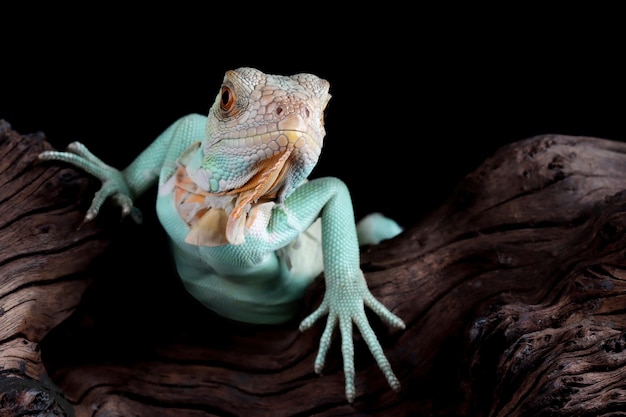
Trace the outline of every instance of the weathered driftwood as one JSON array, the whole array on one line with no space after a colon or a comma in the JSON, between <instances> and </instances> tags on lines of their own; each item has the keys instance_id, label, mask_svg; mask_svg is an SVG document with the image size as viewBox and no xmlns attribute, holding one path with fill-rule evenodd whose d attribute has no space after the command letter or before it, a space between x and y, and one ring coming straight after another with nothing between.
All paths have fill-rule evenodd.
<instances>
[{"instance_id":1,"label":"weathered driftwood","mask_svg":"<svg viewBox=\"0 0 626 417\"><path fill-rule=\"evenodd\" d=\"M403 385L401 393L391 392L361 340L356 336L357 399L352 406L345 402L339 348L336 341L323 376L313 374L313 363L322 326L300 334L296 322L276 327L244 326L226 322L192 302L179 285L166 254L165 241L150 214L144 226L116 223L118 212L104 213L103 218L76 230L94 190L92 179L67 166L35 163L37 153L49 146L42 135L18 135L4 122L0 126L0 179L2 210L0 230L0 417L36 409L63 416L239 416L371 415L390 416L593 416L626 415L626 194L626 144L597 138L545 135L506 145L465 178L446 203L394 240L363 250L362 261L372 292L408 323L406 331L393 331L371 316L384 348ZM319 280L311 287L302 309L302 317L320 300L324 281ZM138 245L146 248L144 256L131 250Z\"/></svg>"},{"instance_id":2,"label":"weathered driftwood","mask_svg":"<svg viewBox=\"0 0 626 417\"><path fill-rule=\"evenodd\" d=\"M107 244L107 238L94 223L77 230L76 225L80 224L88 197L84 195L89 184L88 178L76 171L62 166L40 166L35 163L38 152L50 148L42 134L22 136L11 130L7 122L0 119L0 239L0 416L32 415L25 412L38 410L44 415L63 415L62 410L68 410L69 404L49 380L41 358L40 344L49 331L59 324L75 310L91 280L86 272L95 257L103 251Z\"/></svg>"}]
</instances>

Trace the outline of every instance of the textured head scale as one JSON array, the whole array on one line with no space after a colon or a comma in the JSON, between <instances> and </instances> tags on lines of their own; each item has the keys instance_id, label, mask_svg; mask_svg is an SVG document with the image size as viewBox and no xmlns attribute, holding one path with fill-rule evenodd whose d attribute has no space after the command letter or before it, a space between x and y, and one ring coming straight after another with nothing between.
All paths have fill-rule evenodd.
<instances>
[{"instance_id":1,"label":"textured head scale","mask_svg":"<svg viewBox=\"0 0 626 417\"><path fill-rule=\"evenodd\" d=\"M262 194L277 193L279 199L283 199L310 174L318 160L325 135L324 122L324 111L330 98L328 81L311 74L298 74L290 76L269 75L253 68L244 67L229 71L225 75L222 85L208 116L206 142L202 145L205 157L202 165L211 181L210 192L224 192L252 185L263 178L271 177L272 181L264 186Z\"/></svg>"}]
</instances>

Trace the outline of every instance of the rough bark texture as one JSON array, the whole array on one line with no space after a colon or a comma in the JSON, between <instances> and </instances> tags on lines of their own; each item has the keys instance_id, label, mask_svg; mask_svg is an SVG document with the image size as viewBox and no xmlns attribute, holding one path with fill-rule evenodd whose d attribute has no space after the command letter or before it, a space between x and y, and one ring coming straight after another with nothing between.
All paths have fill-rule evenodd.
<instances>
[{"instance_id":1,"label":"rough bark texture","mask_svg":"<svg viewBox=\"0 0 626 417\"><path fill-rule=\"evenodd\" d=\"M322 326L301 334L295 321L282 326L260 327L229 323L201 308L182 290L167 256L163 235L143 230L157 224L149 217L146 225L135 227L113 220L119 213L103 213L103 219L77 229L94 189L92 179L64 165L34 163L36 155L47 146L43 135L20 135L0 122L0 178L2 213L0 230L0 415L113 416L303 416L307 415L454 416L626 416L626 167L626 144L597 138L550 135L535 137L505 146L464 179L445 204L394 240L363 250L362 265L373 293L408 324L406 331L392 331L372 315L372 322L403 387L400 393L390 391L362 341L356 336L357 398L352 406L345 402L340 354L336 339L323 376L314 375L313 364ZM320 301L324 283L320 278L311 288L302 307L301 318ZM131 249L145 247L143 255Z\"/></svg>"},{"instance_id":2,"label":"rough bark texture","mask_svg":"<svg viewBox=\"0 0 626 417\"><path fill-rule=\"evenodd\" d=\"M0 120L0 248L0 362L0 416L38 415L66 415L71 407L62 394L50 381L42 361L40 345L46 335L72 313L81 301L81 296L92 281L87 271L94 257L103 252L108 241L96 225L88 225L78 230L88 198L85 194L90 182L83 174L63 166L41 166L35 163L38 153L45 149L51 149L42 134L21 135L11 130L8 122Z\"/></svg>"}]
</instances>

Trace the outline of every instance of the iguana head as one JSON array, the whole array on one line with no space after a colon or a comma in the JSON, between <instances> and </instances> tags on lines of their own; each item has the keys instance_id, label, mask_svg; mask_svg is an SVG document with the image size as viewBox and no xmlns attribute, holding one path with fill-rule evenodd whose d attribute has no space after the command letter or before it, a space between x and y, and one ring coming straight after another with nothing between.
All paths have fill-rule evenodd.
<instances>
[{"instance_id":1,"label":"iguana head","mask_svg":"<svg viewBox=\"0 0 626 417\"><path fill-rule=\"evenodd\" d=\"M255 69L243 67L226 73L220 90L208 114L205 137L201 144L195 144L179 157L179 167L175 178L177 210L191 228L185 242L202 246L243 243L246 234L256 222L258 218L268 219L269 211L275 202L281 202L308 177L318 160L325 135L324 122L324 110L330 98L328 82L312 74L298 74L290 76L269 75Z\"/></svg>"},{"instance_id":2,"label":"iguana head","mask_svg":"<svg viewBox=\"0 0 626 417\"><path fill-rule=\"evenodd\" d=\"M330 98L328 81L311 74L298 74L290 76L269 75L255 69L245 67L226 72L221 88L208 114L205 141L202 145L204 156L201 166L206 176L208 191L214 193L251 191L252 201L264 196L274 195L281 201L299 184L306 179L316 164L319 157L325 134L324 123L324 111Z\"/></svg>"}]
</instances>

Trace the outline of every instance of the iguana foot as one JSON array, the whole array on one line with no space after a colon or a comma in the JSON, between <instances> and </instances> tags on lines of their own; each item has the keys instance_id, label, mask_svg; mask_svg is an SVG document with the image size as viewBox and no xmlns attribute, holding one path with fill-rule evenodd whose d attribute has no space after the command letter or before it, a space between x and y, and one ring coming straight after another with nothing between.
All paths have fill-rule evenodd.
<instances>
[{"instance_id":1,"label":"iguana foot","mask_svg":"<svg viewBox=\"0 0 626 417\"><path fill-rule=\"evenodd\" d=\"M314 367L316 373L320 374L324 366L326 356L331 344L331 340L334 329L338 324L341 334L341 346L344 366L345 384L345 392L347 400L352 403L356 395L355 382L353 332L353 323L358 328L369 349L392 389L396 391L400 390L400 383L393 371L389 362L384 353L379 341L366 316L364 307L367 306L380 316L385 322L394 327L404 329L406 324L399 317L392 313L372 295L367 287L363 274L349 282L342 282L334 286L328 286L322 303L315 311L301 322L300 327L301 331L307 330L321 317L328 314L326 326L320 340L320 344Z\"/></svg>"},{"instance_id":2,"label":"iguana foot","mask_svg":"<svg viewBox=\"0 0 626 417\"><path fill-rule=\"evenodd\" d=\"M88 209L83 222L87 222L92 220L97 216L102 205L108 198L112 198L113 202L121 207L123 217L129 215L136 223L141 223L142 219L141 212L134 206L129 188L122 174L119 170L108 165L93 154L80 142L71 142L67 148L67 152L57 151L45 151L39 154L39 160L56 160L66 162L79 168L99 179L102 183L100 190L96 192L89 209Z\"/></svg>"}]
</instances>

